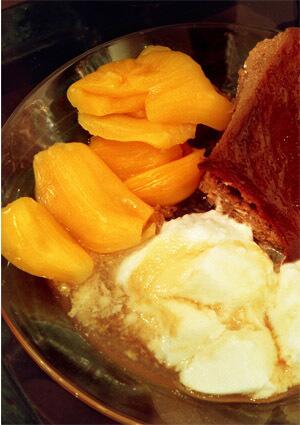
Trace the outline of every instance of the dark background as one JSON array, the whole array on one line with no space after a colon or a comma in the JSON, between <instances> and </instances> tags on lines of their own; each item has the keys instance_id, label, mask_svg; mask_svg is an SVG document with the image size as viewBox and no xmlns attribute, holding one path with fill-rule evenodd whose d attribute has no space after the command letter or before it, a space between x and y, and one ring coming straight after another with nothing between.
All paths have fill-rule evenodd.
<instances>
[{"instance_id":1,"label":"dark background","mask_svg":"<svg viewBox=\"0 0 300 425\"><path fill-rule=\"evenodd\" d=\"M288 26L299 26L299 6L297 1L290 0L242 1L201 1L194 1L30 1L26 2L14 1L2 1L2 126L17 105L29 91L54 70L73 57L98 44L126 34L147 28L169 24L210 20L212 21L235 22L251 26L282 29ZM4 323L2 327L2 424L109 424L114 423L86 406L63 390L37 367L18 344Z\"/></svg>"}]
</instances>

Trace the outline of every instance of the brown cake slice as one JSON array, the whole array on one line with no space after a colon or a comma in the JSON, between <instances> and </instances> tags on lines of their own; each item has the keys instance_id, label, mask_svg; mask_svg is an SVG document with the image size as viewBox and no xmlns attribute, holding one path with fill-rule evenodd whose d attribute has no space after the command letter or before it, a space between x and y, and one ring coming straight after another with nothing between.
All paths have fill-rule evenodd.
<instances>
[{"instance_id":1,"label":"brown cake slice","mask_svg":"<svg viewBox=\"0 0 300 425\"><path fill-rule=\"evenodd\" d=\"M238 89L234 112L230 123L209 158L202 166L207 171L199 189L206 193L210 203L222 207L222 211L240 221L252 225L255 239L264 247L271 247L282 252L289 262L300 257L300 115L300 28L290 28L271 39L260 42L250 53L240 74Z\"/></svg>"}]
</instances>

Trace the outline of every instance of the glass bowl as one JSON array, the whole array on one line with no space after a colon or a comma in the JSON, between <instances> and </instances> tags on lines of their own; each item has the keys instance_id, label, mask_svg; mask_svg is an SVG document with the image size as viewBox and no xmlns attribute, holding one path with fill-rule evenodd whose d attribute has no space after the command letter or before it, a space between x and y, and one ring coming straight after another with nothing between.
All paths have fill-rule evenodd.
<instances>
[{"instance_id":1,"label":"glass bowl","mask_svg":"<svg viewBox=\"0 0 300 425\"><path fill-rule=\"evenodd\" d=\"M146 377L133 375L110 360L98 351L79 333L46 283L15 268L3 259L2 274L3 281L2 292L3 316L13 333L35 362L57 382L88 405L119 422L127 424L145 423L150 424L262 424L271 423L275 420L288 424L298 423L298 401L295 396L271 403L229 403L200 400L150 381ZM85 141L89 135L77 125L77 114L66 98L66 91L71 83L107 62L136 56L147 44L162 44L189 54L201 64L206 74L216 86L229 93L234 94L239 70L248 54L258 41L274 35L274 31L227 24L203 23L192 23L150 29L122 37L94 48L69 62L57 70L32 91L17 108L3 127L2 142L3 205L21 196L32 196L34 187L32 164L34 154L58 141Z\"/></svg>"}]
</instances>

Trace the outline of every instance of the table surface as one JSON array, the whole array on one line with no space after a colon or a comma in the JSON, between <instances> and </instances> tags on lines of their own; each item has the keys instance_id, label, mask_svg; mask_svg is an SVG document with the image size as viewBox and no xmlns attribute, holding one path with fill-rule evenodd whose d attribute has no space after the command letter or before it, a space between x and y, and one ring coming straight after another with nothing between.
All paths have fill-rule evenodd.
<instances>
[{"instance_id":1,"label":"table surface","mask_svg":"<svg viewBox=\"0 0 300 425\"><path fill-rule=\"evenodd\" d=\"M263 2L259 1L246 2L226 1L158 1L154 2L142 1L99 1L95 2L71 1L40 1L18 2L10 0L2 2L2 122L3 124L23 97L44 78L65 62L92 47L119 36L143 29L163 25L209 19L213 21L236 22L243 24L275 28L297 25L299 14L297 2L288 0ZM93 410L68 393L46 375L27 355L3 321L2 326L2 424L113 424L114 422Z\"/></svg>"}]
</instances>

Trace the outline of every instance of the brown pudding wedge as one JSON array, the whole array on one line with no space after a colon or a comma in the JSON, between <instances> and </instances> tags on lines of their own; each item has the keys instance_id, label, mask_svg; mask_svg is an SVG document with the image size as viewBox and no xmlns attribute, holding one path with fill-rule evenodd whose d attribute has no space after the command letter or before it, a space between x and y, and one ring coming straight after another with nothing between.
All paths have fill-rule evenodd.
<instances>
[{"instance_id":1,"label":"brown pudding wedge","mask_svg":"<svg viewBox=\"0 0 300 425\"><path fill-rule=\"evenodd\" d=\"M210 203L221 207L223 212L240 221L251 225L256 239L262 247L273 248L282 252L288 261L292 261L300 257L300 184L300 85L299 81L300 71L300 28L290 28L271 39L260 42L250 53L240 74L235 109L231 120L221 139L206 162L199 166L207 172L199 188L206 193Z\"/></svg>"}]
</instances>

